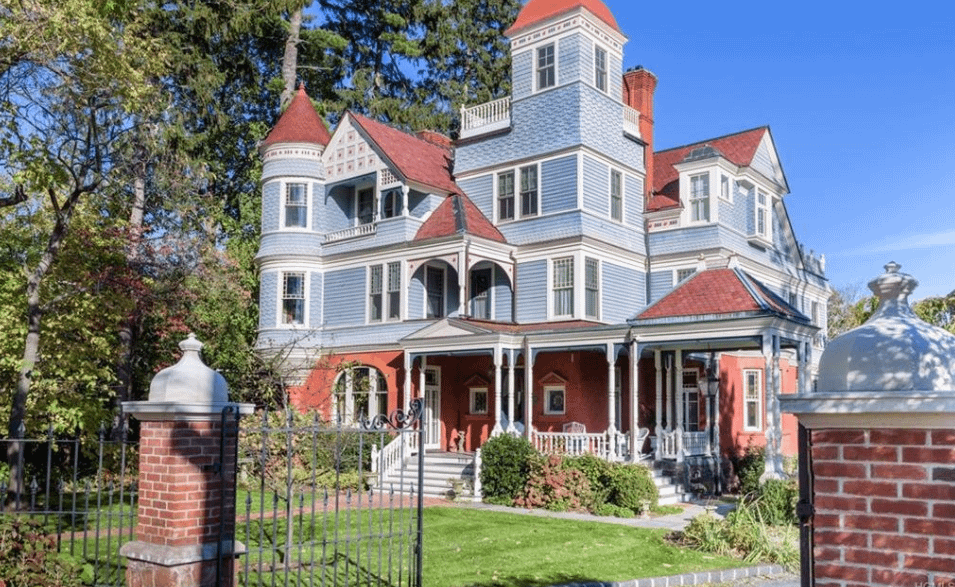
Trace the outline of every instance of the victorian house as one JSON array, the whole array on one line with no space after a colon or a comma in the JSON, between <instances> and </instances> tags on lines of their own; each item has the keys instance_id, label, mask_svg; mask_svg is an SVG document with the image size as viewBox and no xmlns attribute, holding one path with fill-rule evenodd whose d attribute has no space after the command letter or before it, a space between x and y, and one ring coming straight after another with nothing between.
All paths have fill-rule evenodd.
<instances>
[{"instance_id":1,"label":"victorian house","mask_svg":"<svg viewBox=\"0 0 955 587\"><path fill-rule=\"evenodd\" d=\"M491 103L462 107L460 138L454 142L436 133L409 134L349 111L329 134L302 88L262 145L262 240L257 258L261 279L259 347L286 365L291 401L348 424L362 417L407 408L412 398L423 397L426 417L425 449L473 451L495 433L524 434L541 450L589 451L610 459L681 463L689 459L718 460L751 446L766 446L770 472L778 471L781 454L795 454L795 421L779 412L779 395L809 388L824 341L828 288L822 260L802 247L793 232L785 202L789 188L769 127L760 127L654 152L654 74L642 68L623 71L625 36L601 0L530 0L507 32L512 54L512 94Z\"/></svg>"}]
</instances>

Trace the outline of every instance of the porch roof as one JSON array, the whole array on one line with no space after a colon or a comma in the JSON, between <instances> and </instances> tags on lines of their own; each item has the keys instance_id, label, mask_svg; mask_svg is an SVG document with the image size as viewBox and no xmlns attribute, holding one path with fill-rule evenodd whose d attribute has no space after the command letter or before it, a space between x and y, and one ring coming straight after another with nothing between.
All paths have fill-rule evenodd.
<instances>
[{"instance_id":1,"label":"porch roof","mask_svg":"<svg viewBox=\"0 0 955 587\"><path fill-rule=\"evenodd\" d=\"M483 320L466 317L448 317L427 326L399 341L405 350L412 351L423 349L461 352L465 353L500 346L514 349L522 347L525 338L529 338L532 345L539 347L542 342L548 347L577 348L592 347L613 342L623 344L630 326L624 325L610 325L581 320L520 324Z\"/></svg>"},{"instance_id":2,"label":"porch roof","mask_svg":"<svg viewBox=\"0 0 955 587\"><path fill-rule=\"evenodd\" d=\"M501 243L507 242L503 235L486 217L469 198L460 194L451 194L438 206L421 226L413 240L418 241L457 235L461 236L470 235L484 238Z\"/></svg>"}]
</instances>

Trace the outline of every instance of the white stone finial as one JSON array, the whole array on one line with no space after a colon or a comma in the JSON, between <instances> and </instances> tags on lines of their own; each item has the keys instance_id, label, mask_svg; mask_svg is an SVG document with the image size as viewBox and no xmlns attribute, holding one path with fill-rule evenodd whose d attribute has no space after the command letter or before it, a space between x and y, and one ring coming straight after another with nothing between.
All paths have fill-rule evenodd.
<instances>
[{"instance_id":1,"label":"white stone finial","mask_svg":"<svg viewBox=\"0 0 955 587\"><path fill-rule=\"evenodd\" d=\"M868 287L880 300L880 306L893 301L908 307L908 296L918 287L918 281L910 275L900 272L901 265L892 261L884 266L886 272L869 282Z\"/></svg>"},{"instance_id":2,"label":"white stone finial","mask_svg":"<svg viewBox=\"0 0 955 587\"><path fill-rule=\"evenodd\" d=\"M149 402L168 402L198 404L222 404L228 402L228 386L222 375L205 365L200 355L203 344L191 333L186 339L179 343L179 347L183 352L182 356L176 364L157 373L150 385Z\"/></svg>"}]
</instances>

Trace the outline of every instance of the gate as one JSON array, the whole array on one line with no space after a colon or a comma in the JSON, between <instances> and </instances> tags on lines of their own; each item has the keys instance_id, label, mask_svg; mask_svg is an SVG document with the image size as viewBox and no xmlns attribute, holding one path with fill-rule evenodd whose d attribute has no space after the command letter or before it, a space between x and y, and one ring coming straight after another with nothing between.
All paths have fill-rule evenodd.
<instances>
[{"instance_id":1,"label":"gate","mask_svg":"<svg viewBox=\"0 0 955 587\"><path fill-rule=\"evenodd\" d=\"M321 422L316 414L307 417L292 410L268 413L245 421L240 426L238 452L236 540L247 549L238 564L238 584L252 586L298 585L421 587L422 500L420 479L408 479L399 474L395 483L382 484L383 466L372 466L372 454L381 455L385 446L422 447L422 401L414 400L408 414L399 411L362 422L360 427L349 428ZM413 457L410 450L398 456L399 463ZM416 441L409 443L407 435L417 435ZM416 458L424 456L418 449Z\"/></svg>"},{"instance_id":2,"label":"gate","mask_svg":"<svg viewBox=\"0 0 955 587\"><path fill-rule=\"evenodd\" d=\"M800 422L798 429L798 439L799 461L798 465L799 499L796 510L800 526L800 562L801 586L810 587L815 584L813 573L813 552L814 548L813 539L813 523L814 509L813 494L812 453L811 432Z\"/></svg>"}]
</instances>

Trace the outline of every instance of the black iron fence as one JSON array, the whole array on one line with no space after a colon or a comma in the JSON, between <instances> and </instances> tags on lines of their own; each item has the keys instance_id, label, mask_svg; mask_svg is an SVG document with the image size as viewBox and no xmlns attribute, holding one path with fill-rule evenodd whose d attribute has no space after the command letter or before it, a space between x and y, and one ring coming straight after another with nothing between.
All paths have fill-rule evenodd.
<instances>
[{"instance_id":1,"label":"black iron fence","mask_svg":"<svg viewBox=\"0 0 955 587\"><path fill-rule=\"evenodd\" d=\"M0 494L5 497L0 519L0 541L3 545L4 572L21 574L32 573L62 574L67 581L85 585L110 586L125 584L124 563L118 555L119 546L134 538L137 491L136 484L137 446L123 435L118 439L109 438L103 431L95 438L57 438L51 430L44 439L0 440L0 449L5 456L11 444L18 443L16 468L8 469L5 464L0 471ZM28 557L21 549L29 549Z\"/></svg>"}]
</instances>

